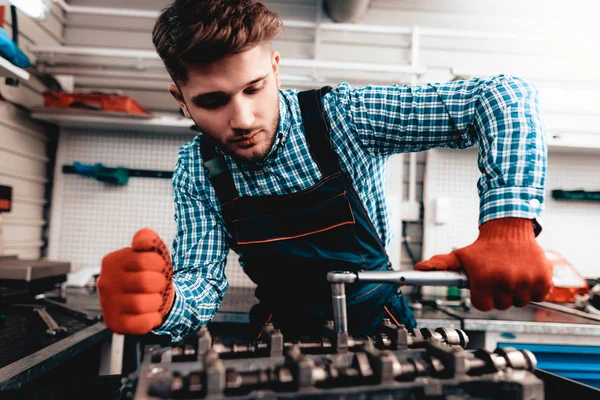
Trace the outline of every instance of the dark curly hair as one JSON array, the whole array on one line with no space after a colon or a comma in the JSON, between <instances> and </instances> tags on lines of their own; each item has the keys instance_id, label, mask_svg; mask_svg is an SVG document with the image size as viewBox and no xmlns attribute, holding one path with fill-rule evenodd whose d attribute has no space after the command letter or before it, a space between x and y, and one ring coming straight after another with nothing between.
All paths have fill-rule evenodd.
<instances>
[{"instance_id":1,"label":"dark curly hair","mask_svg":"<svg viewBox=\"0 0 600 400\"><path fill-rule=\"evenodd\" d=\"M278 14L269 10L257 0L177 0L167 8L163 10L156 22L152 32L154 46L174 81L186 84L188 77L186 65L198 65L210 63L231 54L239 53L271 40L284 29Z\"/></svg>"}]
</instances>

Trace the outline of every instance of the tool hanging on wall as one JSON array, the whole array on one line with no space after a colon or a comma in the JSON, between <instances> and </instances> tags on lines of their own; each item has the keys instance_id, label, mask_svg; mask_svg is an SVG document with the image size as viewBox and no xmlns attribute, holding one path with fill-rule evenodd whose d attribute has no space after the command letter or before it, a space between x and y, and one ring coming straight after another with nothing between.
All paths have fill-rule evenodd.
<instances>
[{"instance_id":1,"label":"tool hanging on wall","mask_svg":"<svg viewBox=\"0 0 600 400\"><path fill-rule=\"evenodd\" d=\"M12 38L2 29L0 29L0 56L6 59L18 67L22 68L26 68L30 67L31 63L28 57L19 47L19 27L16 7L13 4L10 8L11 12ZM18 86L20 80L10 77L6 77L5 84L13 86Z\"/></svg>"},{"instance_id":2,"label":"tool hanging on wall","mask_svg":"<svg viewBox=\"0 0 600 400\"><path fill-rule=\"evenodd\" d=\"M130 177L155 178L171 179L173 172L171 171L132 169L124 167L107 167L100 163L92 164L86 164L78 162L74 162L73 165L63 165L62 172L66 174L76 174L91 177L105 183L117 185L126 185Z\"/></svg>"},{"instance_id":3,"label":"tool hanging on wall","mask_svg":"<svg viewBox=\"0 0 600 400\"><path fill-rule=\"evenodd\" d=\"M600 201L600 191L574 190L563 190L557 189L552 191L552 198L556 200L579 201L593 201L597 202Z\"/></svg>"}]
</instances>

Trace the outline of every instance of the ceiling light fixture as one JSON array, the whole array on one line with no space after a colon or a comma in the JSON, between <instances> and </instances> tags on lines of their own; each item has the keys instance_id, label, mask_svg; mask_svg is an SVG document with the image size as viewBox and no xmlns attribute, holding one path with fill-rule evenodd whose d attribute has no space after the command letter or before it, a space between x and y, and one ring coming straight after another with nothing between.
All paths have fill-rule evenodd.
<instances>
[{"instance_id":1,"label":"ceiling light fixture","mask_svg":"<svg viewBox=\"0 0 600 400\"><path fill-rule=\"evenodd\" d=\"M24 14L36 20L40 21L46 19L50 12L50 10L46 3L42 0L8 0L8 4L13 5ZM0 3L6 3L4 0Z\"/></svg>"}]
</instances>

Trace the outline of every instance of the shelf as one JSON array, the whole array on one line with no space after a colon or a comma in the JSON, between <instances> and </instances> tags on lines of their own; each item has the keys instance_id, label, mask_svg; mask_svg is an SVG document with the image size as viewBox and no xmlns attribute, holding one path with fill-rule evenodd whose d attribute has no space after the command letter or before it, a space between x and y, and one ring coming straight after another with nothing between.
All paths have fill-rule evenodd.
<instances>
[{"instance_id":1,"label":"shelf","mask_svg":"<svg viewBox=\"0 0 600 400\"><path fill-rule=\"evenodd\" d=\"M600 133L584 133L580 133L548 134L548 146L549 152L566 153L600 153Z\"/></svg>"},{"instance_id":2,"label":"shelf","mask_svg":"<svg viewBox=\"0 0 600 400\"><path fill-rule=\"evenodd\" d=\"M164 116L154 117L143 117L120 113L71 109L40 108L32 110L32 118L56 124L63 128L76 129L92 129L114 131L128 131L144 133L183 134L193 135L197 132L191 129L192 123L190 119ZM584 133L557 133L548 135L548 146L550 152L565 153L600 153L600 133Z\"/></svg>"},{"instance_id":3,"label":"shelf","mask_svg":"<svg viewBox=\"0 0 600 400\"><path fill-rule=\"evenodd\" d=\"M99 111L42 108L32 110L32 118L56 124L62 128L84 130L126 131L144 133L177 134L187 134L192 135L197 132L191 129L193 122L186 118L180 118L163 116L155 117L145 117L133 116L128 114L124 115L120 113L110 113Z\"/></svg>"},{"instance_id":4,"label":"shelf","mask_svg":"<svg viewBox=\"0 0 600 400\"><path fill-rule=\"evenodd\" d=\"M23 69L16 66L6 59L0 56L0 76L9 77L17 79L24 81L28 81L30 78L30 74Z\"/></svg>"}]
</instances>

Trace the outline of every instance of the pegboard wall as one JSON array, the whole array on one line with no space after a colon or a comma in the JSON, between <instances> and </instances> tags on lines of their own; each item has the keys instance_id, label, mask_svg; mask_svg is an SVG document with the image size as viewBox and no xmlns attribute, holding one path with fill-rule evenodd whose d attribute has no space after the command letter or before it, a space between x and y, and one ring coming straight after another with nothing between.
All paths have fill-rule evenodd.
<instances>
[{"instance_id":1,"label":"pegboard wall","mask_svg":"<svg viewBox=\"0 0 600 400\"><path fill-rule=\"evenodd\" d=\"M171 179L141 178L130 178L126 186L108 185L87 177L62 173L62 166L77 161L89 164L101 163L110 167L121 166L133 169L174 170L178 149L194 137L179 135L146 135L135 133L122 133L87 131L64 131L60 134L52 202L51 227L49 241L49 258L72 261L73 271L86 266L99 266L104 255L110 252L130 245L132 236L141 228L146 227L154 229L170 248L176 233ZM237 255L232 250L228 256L226 275L231 286L247 287L254 285L243 272L237 260Z\"/></svg>"},{"instance_id":2,"label":"pegboard wall","mask_svg":"<svg viewBox=\"0 0 600 400\"><path fill-rule=\"evenodd\" d=\"M570 153L560 152L551 149L549 153L546 191L545 210L542 215L543 231L537 239L544 249L556 251L562 255L585 277L600 277L600 203L595 202L558 201L551 198L551 191L555 189L573 190L580 189L595 191L600 190L600 155L596 153ZM470 244L477 238L478 230L479 200L476 185L480 173L477 167L477 151L472 149L459 151L442 149L428 151L424 185L424 202L425 206L423 252L423 260L436 254L449 252L455 247L462 247ZM440 225L435 224L433 208L435 201L440 198L446 198L450 203L450 216L447 223Z\"/></svg>"}]
</instances>

